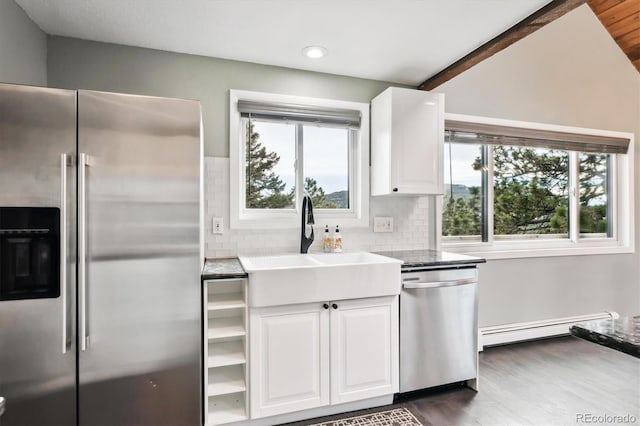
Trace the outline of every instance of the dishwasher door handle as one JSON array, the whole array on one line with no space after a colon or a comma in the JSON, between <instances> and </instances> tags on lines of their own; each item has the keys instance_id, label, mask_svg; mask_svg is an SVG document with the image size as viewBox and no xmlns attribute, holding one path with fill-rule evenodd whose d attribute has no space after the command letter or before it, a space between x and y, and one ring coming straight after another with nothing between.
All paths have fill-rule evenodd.
<instances>
[{"instance_id":1,"label":"dishwasher door handle","mask_svg":"<svg viewBox=\"0 0 640 426\"><path fill-rule=\"evenodd\" d=\"M411 279L403 280L403 288L408 289L415 289L434 288L454 286L464 285L477 283L477 279L475 278L470 278L454 280L447 281L425 282L406 282Z\"/></svg>"}]
</instances>

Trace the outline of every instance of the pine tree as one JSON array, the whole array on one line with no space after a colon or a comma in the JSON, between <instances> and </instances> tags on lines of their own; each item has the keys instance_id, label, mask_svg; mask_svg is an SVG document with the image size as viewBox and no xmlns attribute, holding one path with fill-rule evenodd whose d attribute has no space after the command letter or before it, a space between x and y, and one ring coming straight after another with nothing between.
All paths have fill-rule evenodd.
<instances>
[{"instance_id":1,"label":"pine tree","mask_svg":"<svg viewBox=\"0 0 640 426\"><path fill-rule=\"evenodd\" d=\"M608 212L606 203L607 197L606 188L608 164L608 154L590 154L586 155L582 155L580 161L580 210L579 214L580 222L580 233L606 233L608 228L607 217Z\"/></svg>"},{"instance_id":2,"label":"pine tree","mask_svg":"<svg viewBox=\"0 0 640 426\"><path fill-rule=\"evenodd\" d=\"M293 208L293 194L285 191L286 184L272 170L278 163L280 159L276 152L268 152L259 140L259 133L254 130L253 124L250 119L246 128L248 144L246 152L245 172L246 174L246 208Z\"/></svg>"},{"instance_id":3,"label":"pine tree","mask_svg":"<svg viewBox=\"0 0 640 426\"><path fill-rule=\"evenodd\" d=\"M529 148L506 146L494 146L494 234L499 235L526 234L551 234L568 232L568 217L567 213L568 199L568 169L569 157L566 152L549 150L541 151Z\"/></svg>"},{"instance_id":4,"label":"pine tree","mask_svg":"<svg viewBox=\"0 0 640 426\"><path fill-rule=\"evenodd\" d=\"M506 146L493 146L494 170L494 234L499 235L526 234L568 234L569 228L568 183L568 172L569 156L565 151L539 150L529 148ZM606 179L608 156L604 154L581 155L580 168L580 233L607 233ZM444 200L442 229L443 235L479 235L481 219L481 200L478 187L470 187L468 198L446 195ZM482 166L479 156L470 166L478 172Z\"/></svg>"},{"instance_id":5,"label":"pine tree","mask_svg":"<svg viewBox=\"0 0 640 426\"><path fill-rule=\"evenodd\" d=\"M449 194L445 195L442 225L442 234L446 236L471 235L480 235L481 229L481 212L480 191L480 187L470 187L468 189L471 196L467 199L460 197L451 197Z\"/></svg>"}]
</instances>

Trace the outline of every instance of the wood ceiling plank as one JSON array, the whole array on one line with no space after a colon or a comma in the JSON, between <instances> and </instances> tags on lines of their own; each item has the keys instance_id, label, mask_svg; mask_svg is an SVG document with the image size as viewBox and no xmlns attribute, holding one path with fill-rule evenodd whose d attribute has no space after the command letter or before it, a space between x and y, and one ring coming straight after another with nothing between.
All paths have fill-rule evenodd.
<instances>
[{"instance_id":1,"label":"wood ceiling plank","mask_svg":"<svg viewBox=\"0 0 640 426\"><path fill-rule=\"evenodd\" d=\"M640 50L640 44L636 44L628 46L624 49L622 49L625 55L633 62L636 58L637 59L639 48Z\"/></svg>"},{"instance_id":2,"label":"wood ceiling plank","mask_svg":"<svg viewBox=\"0 0 640 426\"><path fill-rule=\"evenodd\" d=\"M609 33L636 68L640 72L640 65L637 63L640 56L640 0L624 0L620 1L608 0L589 0L589 4L592 9Z\"/></svg>"},{"instance_id":3,"label":"wood ceiling plank","mask_svg":"<svg viewBox=\"0 0 640 426\"><path fill-rule=\"evenodd\" d=\"M607 28L612 37L615 39L632 31L640 26L640 12L636 12L615 23L611 25Z\"/></svg>"},{"instance_id":4,"label":"wood ceiling plank","mask_svg":"<svg viewBox=\"0 0 640 426\"><path fill-rule=\"evenodd\" d=\"M554 0L549 3L523 20L519 22L507 30L434 75L421 84L417 89L424 90L430 90L444 83L484 60L499 52L549 23L553 21L579 6L587 2L587 0Z\"/></svg>"},{"instance_id":5,"label":"wood ceiling plank","mask_svg":"<svg viewBox=\"0 0 640 426\"><path fill-rule=\"evenodd\" d=\"M619 4L624 2L626 0L589 0L588 3L593 12L597 15Z\"/></svg>"},{"instance_id":6,"label":"wood ceiling plank","mask_svg":"<svg viewBox=\"0 0 640 426\"><path fill-rule=\"evenodd\" d=\"M638 33L637 33L635 34L634 34L630 37L623 36L622 38L617 41L621 49L626 52L632 49L640 44L640 41L638 41Z\"/></svg>"},{"instance_id":7,"label":"wood ceiling plank","mask_svg":"<svg viewBox=\"0 0 640 426\"><path fill-rule=\"evenodd\" d=\"M631 49L635 46L640 45L640 28L636 28L636 29L621 36L616 39L615 40L622 49L625 53L627 50Z\"/></svg>"},{"instance_id":8,"label":"wood ceiling plank","mask_svg":"<svg viewBox=\"0 0 640 426\"><path fill-rule=\"evenodd\" d=\"M625 0L624 2L617 5L599 14L598 13L598 17L605 26L608 27L613 24L637 12L640 12L640 0Z\"/></svg>"}]
</instances>

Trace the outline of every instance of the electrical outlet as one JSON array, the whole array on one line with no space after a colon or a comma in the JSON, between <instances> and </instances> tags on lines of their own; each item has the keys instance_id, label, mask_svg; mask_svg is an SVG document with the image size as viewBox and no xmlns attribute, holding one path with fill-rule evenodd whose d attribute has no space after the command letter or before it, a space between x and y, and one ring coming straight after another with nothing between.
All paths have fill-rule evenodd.
<instances>
[{"instance_id":1,"label":"electrical outlet","mask_svg":"<svg viewBox=\"0 0 640 426\"><path fill-rule=\"evenodd\" d=\"M223 223L223 218L221 217L214 217L213 220L213 234L223 234L224 230Z\"/></svg>"},{"instance_id":2,"label":"electrical outlet","mask_svg":"<svg viewBox=\"0 0 640 426\"><path fill-rule=\"evenodd\" d=\"M374 232L384 232L388 233L393 232L393 217L374 217Z\"/></svg>"}]
</instances>

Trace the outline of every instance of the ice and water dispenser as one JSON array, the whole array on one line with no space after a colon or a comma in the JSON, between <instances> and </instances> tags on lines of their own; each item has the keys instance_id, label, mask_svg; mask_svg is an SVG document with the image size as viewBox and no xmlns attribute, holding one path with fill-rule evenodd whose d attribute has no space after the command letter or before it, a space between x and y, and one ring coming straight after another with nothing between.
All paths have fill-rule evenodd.
<instances>
[{"instance_id":1,"label":"ice and water dispenser","mask_svg":"<svg viewBox=\"0 0 640 426\"><path fill-rule=\"evenodd\" d=\"M60 278L59 274L60 262L60 212L59 208L37 207L0 207L0 301L7 300L37 299L42 298L54 298L60 296Z\"/></svg>"}]
</instances>

